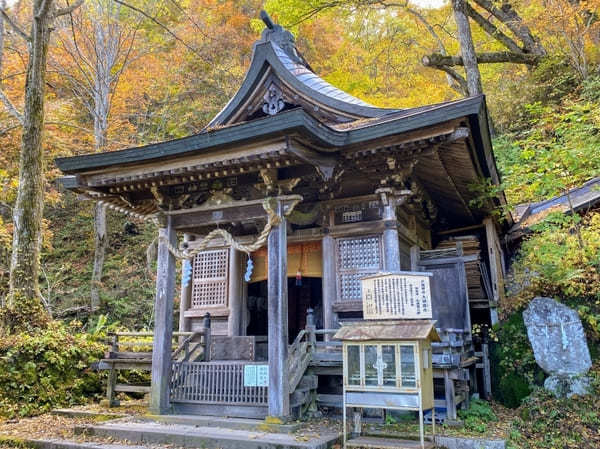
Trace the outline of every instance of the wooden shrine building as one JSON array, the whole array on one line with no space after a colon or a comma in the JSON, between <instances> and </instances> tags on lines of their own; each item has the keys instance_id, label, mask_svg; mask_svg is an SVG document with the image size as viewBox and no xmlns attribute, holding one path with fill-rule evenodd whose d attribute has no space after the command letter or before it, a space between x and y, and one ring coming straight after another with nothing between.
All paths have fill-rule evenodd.
<instances>
[{"instance_id":1,"label":"wooden shrine building","mask_svg":"<svg viewBox=\"0 0 600 449\"><path fill-rule=\"evenodd\" d=\"M158 413L212 413L227 416L287 417L317 403L333 406L341 383L341 343L330 339L342 321L362 317L360 278L380 271L432 271L433 314L442 342L434 356L437 399L448 406L449 417L473 387L476 358L471 337L471 322L488 323L495 321L495 307L503 289L502 228L492 215L505 197L481 198L473 187L487 181L499 185L491 144L484 96L409 109L376 108L334 87L316 75L298 51L292 34L262 15L267 26L254 48L251 64L239 91L201 133L185 138L111 152L56 159L66 189L135 217L155 220L159 226L158 261L152 377L152 409ZM210 313L210 345L201 358L178 359L172 353L176 259L180 251L191 258L190 280L182 282L179 331L202 332L204 315ZM268 380L249 385L247 375L266 365ZM204 238L217 228L217 237L208 241ZM254 269L247 270L249 255Z\"/></svg>"}]
</instances>

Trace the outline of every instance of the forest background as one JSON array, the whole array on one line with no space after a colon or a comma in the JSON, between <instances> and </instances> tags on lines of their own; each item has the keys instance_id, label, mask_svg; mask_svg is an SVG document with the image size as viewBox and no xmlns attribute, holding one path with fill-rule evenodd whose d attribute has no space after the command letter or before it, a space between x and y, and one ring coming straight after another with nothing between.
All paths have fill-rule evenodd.
<instances>
[{"instance_id":1,"label":"forest background","mask_svg":"<svg viewBox=\"0 0 600 449\"><path fill-rule=\"evenodd\" d=\"M155 225L139 221L97 207L62 190L56 179L61 176L52 161L55 157L118 149L197 134L236 91L250 62L253 45L264 26L257 16L262 7L297 36L297 46L316 72L334 85L374 105L385 107L412 107L460 98L468 92L462 63L451 57L461 54L452 2L409 2L401 0L85 0L81 6L54 20L47 61L44 142L44 191L43 238L39 281L43 307L55 320L46 332L3 336L0 342L0 385L19 385L20 392L0 398L4 414L31 414L61 403L75 402L97 390L97 379L77 375L99 350L96 337L113 328L146 329L153 327ZM480 58L479 69L494 131L494 151L510 209L522 203L547 199L600 174L600 0L467 0L475 52L492 56ZM600 333L600 213L592 210L583 215L549 214L525 240L512 262L510 294L501 306L502 322L494 332L497 337L495 387L497 398L515 407L541 382L522 324L521 310L534 295L551 295L577 308L584 321L595 361ZM0 69L0 298L3 308L7 300L15 202L19 183L19 163L28 45L19 32L30 22L32 1L0 2ZM63 389L53 386L58 374L12 363L20 360L25 364L51 350L63 361L73 357L56 349L62 346L82 352ZM490 186L472 186L485 196L496 193Z\"/></svg>"}]
</instances>

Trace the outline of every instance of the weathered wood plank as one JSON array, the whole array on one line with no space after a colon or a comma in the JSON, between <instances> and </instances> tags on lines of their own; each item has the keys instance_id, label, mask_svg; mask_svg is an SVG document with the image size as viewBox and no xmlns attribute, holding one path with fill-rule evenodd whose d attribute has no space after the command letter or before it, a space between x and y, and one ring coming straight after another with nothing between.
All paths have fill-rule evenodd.
<instances>
[{"instance_id":1,"label":"weathered wood plank","mask_svg":"<svg viewBox=\"0 0 600 449\"><path fill-rule=\"evenodd\" d=\"M254 361L256 352L255 345L255 338L252 336L213 336L211 341L210 352L210 360L216 360L220 361L231 360L237 360Z\"/></svg>"},{"instance_id":2,"label":"weathered wood plank","mask_svg":"<svg viewBox=\"0 0 600 449\"><path fill-rule=\"evenodd\" d=\"M116 384L114 390L117 392L127 392L144 393L148 393L151 391L151 387L146 385L138 385L120 384Z\"/></svg>"}]
</instances>

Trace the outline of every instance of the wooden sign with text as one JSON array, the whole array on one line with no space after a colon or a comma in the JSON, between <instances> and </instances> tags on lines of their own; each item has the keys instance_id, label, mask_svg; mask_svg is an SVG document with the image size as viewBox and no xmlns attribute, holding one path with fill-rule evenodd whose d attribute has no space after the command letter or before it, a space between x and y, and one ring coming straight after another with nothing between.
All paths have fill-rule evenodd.
<instances>
[{"instance_id":1,"label":"wooden sign with text","mask_svg":"<svg viewBox=\"0 0 600 449\"><path fill-rule=\"evenodd\" d=\"M432 319L430 281L431 273L419 272L399 272L395 273L382 273L361 279L362 289L363 315L365 319Z\"/></svg>"}]
</instances>

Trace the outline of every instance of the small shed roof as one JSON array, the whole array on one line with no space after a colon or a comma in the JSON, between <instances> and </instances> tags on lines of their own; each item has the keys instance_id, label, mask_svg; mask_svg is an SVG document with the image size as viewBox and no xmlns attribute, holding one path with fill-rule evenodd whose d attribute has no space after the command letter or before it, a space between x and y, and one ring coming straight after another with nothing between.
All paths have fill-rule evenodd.
<instances>
[{"instance_id":1,"label":"small shed roof","mask_svg":"<svg viewBox=\"0 0 600 449\"><path fill-rule=\"evenodd\" d=\"M571 189L567 192L544 201L517 205L513 214L517 222L509 231L511 239L516 239L521 237L528 232L531 226L540 222L553 212L570 213L572 207L575 212L594 207L600 203L600 176L590 180L578 187Z\"/></svg>"},{"instance_id":2,"label":"small shed roof","mask_svg":"<svg viewBox=\"0 0 600 449\"><path fill-rule=\"evenodd\" d=\"M370 320L368 321L345 323L337 332L334 338L349 341L397 340L422 340L427 339L436 342L441 341L434 326L435 321L429 320Z\"/></svg>"}]
</instances>

